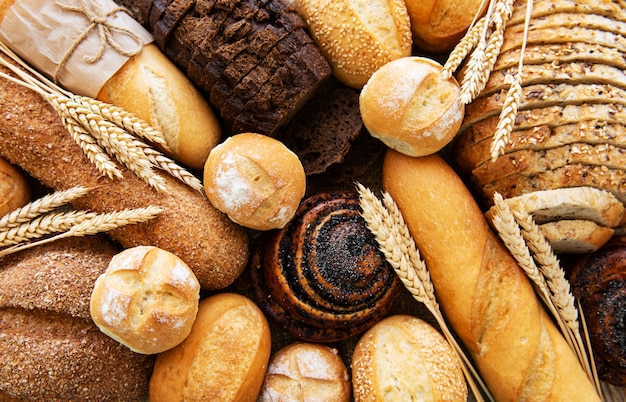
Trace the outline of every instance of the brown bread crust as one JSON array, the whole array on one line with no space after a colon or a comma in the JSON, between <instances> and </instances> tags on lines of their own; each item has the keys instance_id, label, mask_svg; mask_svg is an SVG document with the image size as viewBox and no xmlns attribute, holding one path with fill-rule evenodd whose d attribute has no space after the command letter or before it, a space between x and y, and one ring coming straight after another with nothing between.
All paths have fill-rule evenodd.
<instances>
[{"instance_id":1,"label":"brown bread crust","mask_svg":"<svg viewBox=\"0 0 626 402\"><path fill-rule=\"evenodd\" d=\"M80 185L93 188L90 193L74 202L74 208L87 209L97 212L109 212L152 205L161 207L164 211L155 219L142 224L129 225L110 232L111 236L125 247L144 245L153 245L174 253L186 262L196 275L203 288L212 289L224 288L233 282L243 271L248 258L248 239L245 231L212 206L204 196L170 176L164 176L169 193L158 193L123 167L123 179L110 179L102 175L83 153L65 129L53 108L38 94L3 79L0 83L0 155L21 167L44 185L55 190L61 190Z\"/></svg>"}]
</instances>

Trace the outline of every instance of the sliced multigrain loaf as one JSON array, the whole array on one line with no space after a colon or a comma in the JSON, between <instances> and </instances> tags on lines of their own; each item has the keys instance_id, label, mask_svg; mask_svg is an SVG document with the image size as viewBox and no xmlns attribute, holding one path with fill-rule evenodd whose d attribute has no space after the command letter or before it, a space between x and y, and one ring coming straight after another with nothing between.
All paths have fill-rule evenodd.
<instances>
[{"instance_id":1,"label":"sliced multigrain loaf","mask_svg":"<svg viewBox=\"0 0 626 402\"><path fill-rule=\"evenodd\" d=\"M608 242L615 233L614 229L601 226L592 221L582 220L561 220L540 225L539 228L542 234L550 244L553 252L557 254L581 254L594 252Z\"/></svg>"},{"instance_id":2,"label":"sliced multigrain loaf","mask_svg":"<svg viewBox=\"0 0 626 402\"><path fill-rule=\"evenodd\" d=\"M626 21L626 13L619 3L611 0L533 0L532 18L536 18L557 13L568 13L595 14L616 19L620 21ZM509 19L509 24L518 24L524 21L526 17L526 10L527 0L518 0Z\"/></svg>"},{"instance_id":3,"label":"sliced multigrain loaf","mask_svg":"<svg viewBox=\"0 0 626 402\"><path fill-rule=\"evenodd\" d=\"M603 166L594 166L578 164L573 164L530 176L519 174L510 175L502 179L483 185L479 185L482 197L481 198L491 206L494 193L497 192L508 198L540 190L586 186L592 187L610 192L624 204L626 200L626 171L608 168Z\"/></svg>"},{"instance_id":4,"label":"sliced multigrain loaf","mask_svg":"<svg viewBox=\"0 0 626 402\"><path fill-rule=\"evenodd\" d=\"M615 147L626 148L626 127L621 124L609 124L599 121L578 121L580 122L549 127L545 125L524 130L518 130L512 131L503 151L504 155L521 150L543 150L576 143L582 143L594 145L609 145ZM454 158L458 165L468 171L486 162L491 160L491 149L492 137L497 119L491 119L494 123L494 127L490 133L482 131L476 131L471 128L459 134L451 148Z\"/></svg>"},{"instance_id":5,"label":"sliced multigrain loaf","mask_svg":"<svg viewBox=\"0 0 626 402\"><path fill-rule=\"evenodd\" d=\"M575 143L554 148L538 150L521 150L502 155L494 161L490 160L472 169L472 174L478 182L485 184L505 178L509 175L516 174L530 176L550 170L556 169L571 164L580 164L596 166L602 166L614 169L626 170L626 148L616 147L604 144L594 145L583 143Z\"/></svg>"},{"instance_id":6,"label":"sliced multigrain loaf","mask_svg":"<svg viewBox=\"0 0 626 402\"><path fill-rule=\"evenodd\" d=\"M614 228L620 224L624 215L624 205L612 194L606 191L591 187L571 187L536 191L513 197L504 199L512 210L530 214L537 224L565 220L582 220L589 221L608 228ZM495 207L491 207L485 214L490 220L495 212Z\"/></svg>"},{"instance_id":7,"label":"sliced multigrain loaf","mask_svg":"<svg viewBox=\"0 0 626 402\"><path fill-rule=\"evenodd\" d=\"M566 105L570 104L577 105L590 103L591 104L610 102L626 105L626 89L609 84L574 84L563 83L559 84L539 84L523 86L518 111L539 108L543 108L556 105ZM464 125L473 124L488 117L497 116L501 113L508 91L503 90L492 95L478 98L466 106L465 110Z\"/></svg>"},{"instance_id":8,"label":"sliced multigrain loaf","mask_svg":"<svg viewBox=\"0 0 626 402\"><path fill-rule=\"evenodd\" d=\"M626 55L617 49L596 44L591 44L583 42L573 42L550 44L537 44L527 46L524 50L524 65L559 63L570 63L578 61L582 61L594 63L611 65L622 69L626 69ZM518 66L522 50L521 48L516 48L499 54L498 58L494 66L493 71L513 68Z\"/></svg>"}]
</instances>

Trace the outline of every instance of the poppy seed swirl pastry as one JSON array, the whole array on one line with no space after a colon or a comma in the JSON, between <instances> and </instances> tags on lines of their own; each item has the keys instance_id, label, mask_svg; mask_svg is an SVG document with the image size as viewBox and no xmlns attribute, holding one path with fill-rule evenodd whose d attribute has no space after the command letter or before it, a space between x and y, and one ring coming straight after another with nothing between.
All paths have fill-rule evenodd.
<instances>
[{"instance_id":1,"label":"poppy seed swirl pastry","mask_svg":"<svg viewBox=\"0 0 626 402\"><path fill-rule=\"evenodd\" d=\"M613 241L594 252L579 259L573 265L569 275L572 287L572 292L580 303L584 314L598 373L600 379L618 386L626 386L626 245Z\"/></svg>"},{"instance_id":2,"label":"poppy seed swirl pastry","mask_svg":"<svg viewBox=\"0 0 626 402\"><path fill-rule=\"evenodd\" d=\"M400 282L380 251L373 235L367 228L361 212L358 196L354 191L321 192L311 196L301 203L293 219L281 231L266 232L251 260L251 277L258 304L266 314L297 338L311 341L326 342L339 341L363 332L387 314L398 294Z\"/></svg>"}]
</instances>

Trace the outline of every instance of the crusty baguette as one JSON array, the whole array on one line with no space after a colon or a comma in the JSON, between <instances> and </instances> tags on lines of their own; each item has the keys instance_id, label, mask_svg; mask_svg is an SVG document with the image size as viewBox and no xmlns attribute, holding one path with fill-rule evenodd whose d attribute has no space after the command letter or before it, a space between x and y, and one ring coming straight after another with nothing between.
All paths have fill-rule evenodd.
<instances>
[{"instance_id":1,"label":"crusty baguette","mask_svg":"<svg viewBox=\"0 0 626 402\"><path fill-rule=\"evenodd\" d=\"M149 380L154 361L154 357L135 353L101 332L91 320L89 314L89 301L92 287L98 275L103 272L110 260L120 248L104 236L95 236L63 239L3 257L0 272L0 361L0 400L29 400L50 401L73 400L97 400L102 401L141 400L147 396Z\"/></svg>"},{"instance_id":2,"label":"crusty baguette","mask_svg":"<svg viewBox=\"0 0 626 402\"><path fill-rule=\"evenodd\" d=\"M214 289L228 287L243 271L248 257L248 240L245 231L212 206L203 195L169 176L163 176L167 184L168 193L158 193L123 167L123 179L109 179L100 173L71 138L54 109L39 95L7 80L0 79L0 108L2 115L0 122L0 154L11 162L21 167L44 185L55 190L67 189L77 185L94 188L90 193L74 202L76 208L103 212L156 205L164 210L157 218L142 224L128 225L109 233L124 246L151 245L165 249L177 255L186 262L196 275L203 288Z\"/></svg>"},{"instance_id":3,"label":"crusty baguette","mask_svg":"<svg viewBox=\"0 0 626 402\"><path fill-rule=\"evenodd\" d=\"M492 231L471 194L462 181L439 155L416 158L407 157L395 151L388 151L383 168L383 186L396 202L428 268L441 306L451 326L467 348L491 392L497 401L532 400L573 400L600 401L598 395L578 363L576 357L539 303L528 279Z\"/></svg>"}]
</instances>

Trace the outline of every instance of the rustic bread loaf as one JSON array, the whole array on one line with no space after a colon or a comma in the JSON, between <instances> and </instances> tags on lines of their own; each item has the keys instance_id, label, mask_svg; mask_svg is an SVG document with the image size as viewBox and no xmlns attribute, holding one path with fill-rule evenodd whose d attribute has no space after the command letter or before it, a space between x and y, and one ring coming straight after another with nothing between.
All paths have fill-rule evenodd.
<instances>
[{"instance_id":1,"label":"rustic bread loaf","mask_svg":"<svg viewBox=\"0 0 626 402\"><path fill-rule=\"evenodd\" d=\"M411 158L394 151L388 151L383 170L383 184L398 206L427 266L443 312L452 328L467 348L487 386L496 400L519 400L524 398L599 401L600 399L569 346L542 307L527 277L489 227L473 197L455 171L438 155L416 158Z\"/></svg>"},{"instance_id":2,"label":"rustic bread loaf","mask_svg":"<svg viewBox=\"0 0 626 402\"><path fill-rule=\"evenodd\" d=\"M141 400L147 396L148 384L154 361L152 356L137 354L102 333L90 319L89 310L90 293L94 283L119 248L104 237L96 236L64 239L3 257L0 273L0 358L3 363L0 367L0 400L44 400L49 401L72 400Z\"/></svg>"},{"instance_id":3,"label":"rustic bread loaf","mask_svg":"<svg viewBox=\"0 0 626 402\"><path fill-rule=\"evenodd\" d=\"M168 192L160 193L122 167L123 179L111 179L104 176L88 159L63 126L58 115L48 102L34 92L3 79L0 83L0 108L4 117L0 120L0 155L22 168L46 187L57 190L63 190L79 185L92 189L87 195L75 201L73 205L78 209L88 209L98 213L152 205L161 207L164 211L156 218L143 224L129 225L110 232L111 236L124 246L151 245L159 247L178 255L195 273L202 287L216 289L228 286L243 272L248 257L248 239L245 231L212 206L202 194L172 177L163 175Z\"/></svg>"}]
</instances>

